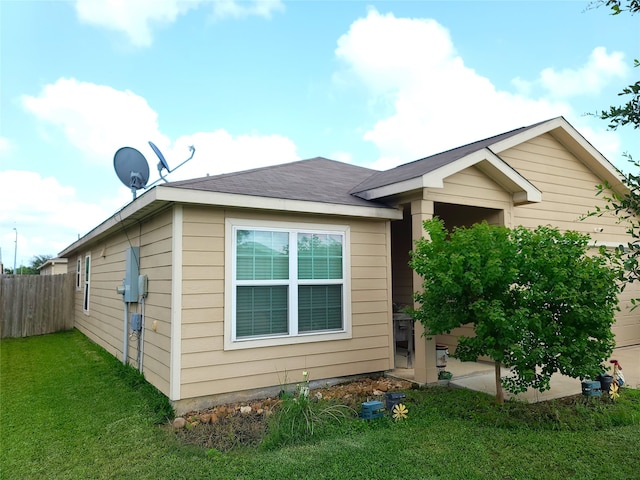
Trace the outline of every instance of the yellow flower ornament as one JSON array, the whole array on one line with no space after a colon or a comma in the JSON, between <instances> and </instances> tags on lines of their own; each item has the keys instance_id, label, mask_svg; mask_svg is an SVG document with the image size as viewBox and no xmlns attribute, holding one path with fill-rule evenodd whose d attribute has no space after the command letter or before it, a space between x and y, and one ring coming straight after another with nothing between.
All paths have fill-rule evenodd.
<instances>
[{"instance_id":1,"label":"yellow flower ornament","mask_svg":"<svg viewBox=\"0 0 640 480\"><path fill-rule=\"evenodd\" d=\"M392 417L394 420L399 421L407 418L408 414L408 410L404 404L400 403L395 405L394 406L392 410Z\"/></svg>"},{"instance_id":2,"label":"yellow flower ornament","mask_svg":"<svg viewBox=\"0 0 640 480\"><path fill-rule=\"evenodd\" d=\"M619 393L619 387L615 382L613 383L612 383L609 391L609 395L611 399L611 400L615 400L620 396Z\"/></svg>"}]
</instances>

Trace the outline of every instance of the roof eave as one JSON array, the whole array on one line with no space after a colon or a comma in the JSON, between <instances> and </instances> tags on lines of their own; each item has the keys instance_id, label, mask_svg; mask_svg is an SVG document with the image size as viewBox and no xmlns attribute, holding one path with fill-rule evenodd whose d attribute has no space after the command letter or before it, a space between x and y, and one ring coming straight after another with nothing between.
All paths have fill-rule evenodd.
<instances>
[{"instance_id":1,"label":"roof eave","mask_svg":"<svg viewBox=\"0 0 640 480\"><path fill-rule=\"evenodd\" d=\"M384 219L402 219L402 212L392 207L380 206L366 206L319 202L269 197L187 189L159 186L158 191L158 200L179 203L199 204L266 210L282 211L286 212L322 214Z\"/></svg>"},{"instance_id":2,"label":"roof eave","mask_svg":"<svg viewBox=\"0 0 640 480\"><path fill-rule=\"evenodd\" d=\"M363 206L325 203L235 194L171 187L159 185L149 190L107 219L84 236L73 243L60 253L59 257L69 257L89 243L110 234L115 228L126 228L148 215L163 209L172 204L197 204L204 205L278 211L297 213L306 213L378 219L395 220L402 218L402 211L391 207Z\"/></svg>"}]
</instances>

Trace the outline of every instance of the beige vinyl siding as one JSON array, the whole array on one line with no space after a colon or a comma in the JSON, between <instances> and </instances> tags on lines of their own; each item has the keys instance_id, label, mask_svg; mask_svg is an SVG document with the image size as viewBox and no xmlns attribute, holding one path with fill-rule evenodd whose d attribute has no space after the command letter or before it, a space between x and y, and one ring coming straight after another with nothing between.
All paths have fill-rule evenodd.
<instances>
[{"instance_id":1,"label":"beige vinyl siding","mask_svg":"<svg viewBox=\"0 0 640 480\"><path fill-rule=\"evenodd\" d=\"M589 218L581 221L581 217L598 206L603 207L606 203L600 196L596 196L596 185L602 183L584 164L549 134L544 134L499 154L503 159L538 188L542 193L542 202L514 207L514 224L533 227L543 224L549 224L564 230L574 230L590 234L592 238L602 241L626 242L625 226L617 225L614 218ZM600 233L593 232L595 227L603 227L604 231Z\"/></svg>"},{"instance_id":2,"label":"beige vinyl siding","mask_svg":"<svg viewBox=\"0 0 640 480\"><path fill-rule=\"evenodd\" d=\"M620 310L616 316L616 323L613 328L613 331L616 336L616 346L619 347L634 345L640 345L640 306L634 310L631 310L632 305L630 301L633 298L640 299L640 283L636 282L632 284L628 284L620 296Z\"/></svg>"},{"instance_id":3,"label":"beige vinyl siding","mask_svg":"<svg viewBox=\"0 0 640 480\"><path fill-rule=\"evenodd\" d=\"M165 212L123 232L118 232L93 245L90 250L83 251L82 256L91 253L91 285L89 314L82 312L82 289L76 292L76 327L89 338L121 360L123 353L124 304L122 296L115 291L125 277L125 264L126 250L131 246L140 246L140 274L149 275L149 291L145 307L145 340L143 365L145 377L163 393L168 394L170 331L171 265L171 212ZM137 344L135 336L129 339L129 362L136 368ZM129 313L142 311L142 304L130 303ZM155 321L156 329L152 328Z\"/></svg>"},{"instance_id":4,"label":"beige vinyl siding","mask_svg":"<svg viewBox=\"0 0 640 480\"><path fill-rule=\"evenodd\" d=\"M224 210L204 207L183 206L183 269L182 292L182 340L181 344L182 356L182 367L181 376L184 383L184 373L189 370L189 358L214 349L222 350L224 339ZM181 387L181 398L189 397Z\"/></svg>"},{"instance_id":5,"label":"beige vinyl siding","mask_svg":"<svg viewBox=\"0 0 640 480\"><path fill-rule=\"evenodd\" d=\"M145 301L145 339L143 364L145 378L167 396L169 392L170 351L170 331L172 283L172 211L166 211L142 224L140 228L140 274L148 275L148 295ZM136 350L136 342L130 348L130 354L135 360ZM153 329L154 321L157 328Z\"/></svg>"},{"instance_id":6,"label":"beige vinyl siding","mask_svg":"<svg viewBox=\"0 0 640 480\"><path fill-rule=\"evenodd\" d=\"M109 239L108 243L93 245L90 250L83 250L82 255L83 259L87 254L91 254L91 287L89 297L89 314L83 312L83 288L78 292L76 305L77 309L75 321L76 327L89 338L122 361L123 337L123 321L124 313L122 297L116 293L116 287L121 284L124 276L125 254L125 245L128 245L126 237L122 232ZM85 281L85 271L83 262L82 277L82 285Z\"/></svg>"},{"instance_id":7,"label":"beige vinyl siding","mask_svg":"<svg viewBox=\"0 0 640 480\"><path fill-rule=\"evenodd\" d=\"M184 206L184 263L183 288L181 398L213 396L226 393L281 385L302 380L302 370L307 369L312 379L318 379L381 371L391 368L390 287L388 257L390 237L387 222L330 218L290 214L286 215L258 213L191 206ZM224 350L224 244L225 220L226 216L251 220L297 222L320 225L342 224L349 225L351 242L352 339L233 350Z\"/></svg>"}]
</instances>

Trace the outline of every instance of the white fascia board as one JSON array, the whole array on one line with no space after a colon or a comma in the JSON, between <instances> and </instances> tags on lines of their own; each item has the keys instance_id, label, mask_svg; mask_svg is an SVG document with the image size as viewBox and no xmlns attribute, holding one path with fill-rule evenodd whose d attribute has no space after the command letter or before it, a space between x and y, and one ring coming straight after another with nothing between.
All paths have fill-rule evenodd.
<instances>
[{"instance_id":1,"label":"white fascia board","mask_svg":"<svg viewBox=\"0 0 640 480\"><path fill-rule=\"evenodd\" d=\"M491 150L497 154L514 147L525 142L548 132L559 127L566 128L573 128L562 117L558 117L540 124L532 128L527 129L521 133L514 135L503 140L490 145Z\"/></svg>"},{"instance_id":2,"label":"white fascia board","mask_svg":"<svg viewBox=\"0 0 640 480\"><path fill-rule=\"evenodd\" d=\"M271 210L287 212L306 213L387 219L402 219L402 212L396 209L336 204L266 197L205 191L172 187L157 186L157 200L183 203L202 204L216 206L247 208L261 210Z\"/></svg>"}]
</instances>

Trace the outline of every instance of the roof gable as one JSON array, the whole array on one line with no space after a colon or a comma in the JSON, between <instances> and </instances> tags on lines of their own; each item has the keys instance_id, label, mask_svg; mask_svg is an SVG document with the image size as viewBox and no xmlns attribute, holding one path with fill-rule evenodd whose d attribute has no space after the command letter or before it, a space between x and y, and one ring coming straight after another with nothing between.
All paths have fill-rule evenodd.
<instances>
[{"instance_id":1,"label":"roof gable","mask_svg":"<svg viewBox=\"0 0 640 480\"><path fill-rule=\"evenodd\" d=\"M444 178L474 165L508 191L514 194L514 202L518 204L541 201L541 194L537 188L500 158L499 153L548 132L599 177L607 180L616 188L623 188L620 175L613 165L588 142L562 117L556 118L524 127L396 167L390 170L376 173L351 190L351 194L371 200L378 199L425 187L442 188Z\"/></svg>"},{"instance_id":2,"label":"roof gable","mask_svg":"<svg viewBox=\"0 0 640 480\"><path fill-rule=\"evenodd\" d=\"M459 147L398 166L389 170L378 172L363 182L352 189L350 193L357 194L372 189L401 182L422 176L445 166L449 165L470 154L486 148L492 144L511 137L525 130L527 128L520 128L496 136L481 140Z\"/></svg>"}]
</instances>

